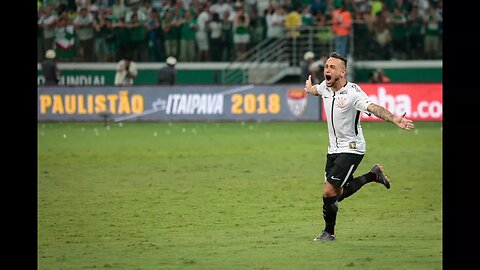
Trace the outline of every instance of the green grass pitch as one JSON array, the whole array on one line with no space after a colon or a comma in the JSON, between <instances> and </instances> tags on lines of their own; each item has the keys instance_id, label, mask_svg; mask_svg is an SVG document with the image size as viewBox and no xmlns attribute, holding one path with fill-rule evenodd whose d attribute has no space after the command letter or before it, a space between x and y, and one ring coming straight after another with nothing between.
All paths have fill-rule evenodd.
<instances>
[{"instance_id":1,"label":"green grass pitch","mask_svg":"<svg viewBox=\"0 0 480 270\"><path fill-rule=\"evenodd\" d=\"M311 240L323 230L322 205L323 176L328 137L325 122L159 123L112 123L108 128L101 123L38 123L38 269L308 269L442 269L442 122L417 122L415 131L404 131L389 123L362 123L368 151L354 175L359 176L369 170L374 163L380 162L393 183L389 191L376 182L366 185L356 194L340 203L336 226L337 240L329 243L315 243Z\"/></svg>"}]
</instances>

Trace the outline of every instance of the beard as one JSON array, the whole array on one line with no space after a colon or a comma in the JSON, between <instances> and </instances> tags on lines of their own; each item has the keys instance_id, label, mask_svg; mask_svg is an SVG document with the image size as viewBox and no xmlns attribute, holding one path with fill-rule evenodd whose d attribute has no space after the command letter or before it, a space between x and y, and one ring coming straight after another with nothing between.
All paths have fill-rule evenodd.
<instances>
[{"instance_id":1,"label":"beard","mask_svg":"<svg viewBox=\"0 0 480 270\"><path fill-rule=\"evenodd\" d=\"M326 84L328 87L332 87L339 79L340 78L330 78L330 80L327 80L327 78L325 78L326 82Z\"/></svg>"}]
</instances>

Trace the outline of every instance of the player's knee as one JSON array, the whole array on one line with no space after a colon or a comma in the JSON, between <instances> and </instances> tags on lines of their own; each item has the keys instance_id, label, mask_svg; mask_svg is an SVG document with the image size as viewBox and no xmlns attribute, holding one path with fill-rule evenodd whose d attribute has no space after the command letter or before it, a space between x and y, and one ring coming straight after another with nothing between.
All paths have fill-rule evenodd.
<instances>
[{"instance_id":1,"label":"player's knee","mask_svg":"<svg viewBox=\"0 0 480 270\"><path fill-rule=\"evenodd\" d=\"M324 185L323 196L326 197L332 197L337 195L338 193L338 189L333 185L330 182L326 181Z\"/></svg>"}]
</instances>

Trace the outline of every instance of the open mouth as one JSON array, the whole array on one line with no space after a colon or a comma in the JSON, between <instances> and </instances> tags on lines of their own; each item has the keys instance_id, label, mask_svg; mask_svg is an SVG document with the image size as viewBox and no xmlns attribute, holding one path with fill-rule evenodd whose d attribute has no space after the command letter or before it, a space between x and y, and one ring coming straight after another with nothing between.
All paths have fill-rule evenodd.
<instances>
[{"instance_id":1,"label":"open mouth","mask_svg":"<svg viewBox=\"0 0 480 270\"><path fill-rule=\"evenodd\" d=\"M325 75L325 78L328 83L331 79L331 75Z\"/></svg>"}]
</instances>

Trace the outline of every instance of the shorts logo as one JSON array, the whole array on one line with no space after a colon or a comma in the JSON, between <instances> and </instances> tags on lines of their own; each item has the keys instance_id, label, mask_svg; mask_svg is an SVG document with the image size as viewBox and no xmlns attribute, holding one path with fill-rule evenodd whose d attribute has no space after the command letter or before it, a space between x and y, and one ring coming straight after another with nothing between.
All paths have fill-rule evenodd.
<instances>
[{"instance_id":1,"label":"shorts logo","mask_svg":"<svg viewBox=\"0 0 480 270\"><path fill-rule=\"evenodd\" d=\"M300 116L305 110L307 103L307 95L305 91L303 90L288 90L287 93L287 103L290 111L296 116Z\"/></svg>"}]
</instances>

